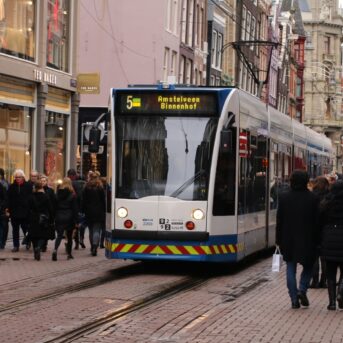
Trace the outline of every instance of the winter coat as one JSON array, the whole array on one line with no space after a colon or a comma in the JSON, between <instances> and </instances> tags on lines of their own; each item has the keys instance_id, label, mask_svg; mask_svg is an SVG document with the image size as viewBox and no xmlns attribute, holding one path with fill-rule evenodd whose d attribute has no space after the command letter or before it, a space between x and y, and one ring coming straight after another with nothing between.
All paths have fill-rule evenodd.
<instances>
[{"instance_id":1,"label":"winter coat","mask_svg":"<svg viewBox=\"0 0 343 343\"><path fill-rule=\"evenodd\" d=\"M28 219L29 215L30 208L29 203L32 193L32 188L27 182L21 183L23 184L18 184L15 182L9 186L8 193L8 197L10 217L13 219Z\"/></svg>"},{"instance_id":2,"label":"winter coat","mask_svg":"<svg viewBox=\"0 0 343 343\"><path fill-rule=\"evenodd\" d=\"M67 230L73 230L77 222L78 213L77 200L75 194L67 189L58 189L56 196L56 202L55 223L56 227L63 227Z\"/></svg>"},{"instance_id":3,"label":"winter coat","mask_svg":"<svg viewBox=\"0 0 343 343\"><path fill-rule=\"evenodd\" d=\"M7 207L8 209L8 200L7 191L5 187L0 183L0 218L2 218L6 217L6 213L5 211Z\"/></svg>"},{"instance_id":4,"label":"winter coat","mask_svg":"<svg viewBox=\"0 0 343 343\"><path fill-rule=\"evenodd\" d=\"M82 200L83 207L83 211L85 214L87 223L103 222L105 221L106 207L105 192L102 187L91 187L86 185L83 191Z\"/></svg>"},{"instance_id":5,"label":"winter coat","mask_svg":"<svg viewBox=\"0 0 343 343\"><path fill-rule=\"evenodd\" d=\"M52 210L52 214L54 220L56 208L56 196L54 190L48 186L44 186L44 191L46 195L47 195L50 202L50 203Z\"/></svg>"},{"instance_id":6,"label":"winter coat","mask_svg":"<svg viewBox=\"0 0 343 343\"><path fill-rule=\"evenodd\" d=\"M343 186L341 190L334 194L330 192L321 204L320 216L321 236L321 255L325 260L339 262L343 262Z\"/></svg>"},{"instance_id":7,"label":"winter coat","mask_svg":"<svg viewBox=\"0 0 343 343\"><path fill-rule=\"evenodd\" d=\"M72 183L73 188L77 198L77 200L79 211L83 210L82 209L82 196L84 187L86 183L84 180L73 180Z\"/></svg>"},{"instance_id":8,"label":"winter coat","mask_svg":"<svg viewBox=\"0 0 343 343\"><path fill-rule=\"evenodd\" d=\"M280 195L277 213L276 236L276 244L280 246L284 260L288 262L291 261L299 263L303 265L309 265L313 264L318 253L319 237L318 207L319 203L318 197L308 190L294 190L292 189Z\"/></svg>"},{"instance_id":9,"label":"winter coat","mask_svg":"<svg viewBox=\"0 0 343 343\"><path fill-rule=\"evenodd\" d=\"M30 203L29 228L29 232L30 238L43 239L49 239L49 230L48 225L50 225L52 220L52 211L48 196L42 192L34 192L31 196ZM47 218L47 222L43 223L40 223L40 215L44 214Z\"/></svg>"}]
</instances>

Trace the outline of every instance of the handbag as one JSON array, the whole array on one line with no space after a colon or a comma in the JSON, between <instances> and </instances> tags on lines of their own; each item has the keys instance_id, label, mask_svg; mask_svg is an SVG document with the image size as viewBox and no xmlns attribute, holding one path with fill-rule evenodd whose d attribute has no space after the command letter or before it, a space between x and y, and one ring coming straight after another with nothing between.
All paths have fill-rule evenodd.
<instances>
[{"instance_id":1,"label":"handbag","mask_svg":"<svg viewBox=\"0 0 343 343\"><path fill-rule=\"evenodd\" d=\"M278 246L277 246L273 255L272 262L272 272L280 272L283 260L283 257Z\"/></svg>"},{"instance_id":2,"label":"handbag","mask_svg":"<svg viewBox=\"0 0 343 343\"><path fill-rule=\"evenodd\" d=\"M44 227L48 227L49 223L49 216L45 214L41 214L43 213L39 214L39 225Z\"/></svg>"}]
</instances>

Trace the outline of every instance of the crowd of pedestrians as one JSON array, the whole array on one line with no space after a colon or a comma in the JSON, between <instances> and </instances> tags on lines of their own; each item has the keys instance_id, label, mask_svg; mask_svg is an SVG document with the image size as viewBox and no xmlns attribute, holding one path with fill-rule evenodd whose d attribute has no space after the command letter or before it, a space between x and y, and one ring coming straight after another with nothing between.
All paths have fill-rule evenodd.
<instances>
[{"instance_id":1,"label":"crowd of pedestrians","mask_svg":"<svg viewBox=\"0 0 343 343\"><path fill-rule=\"evenodd\" d=\"M290 179L290 189L280 195L277 210L276 241L286 262L286 280L292 308L308 307L310 303L307 294L308 288L328 288L328 310L336 310L336 302L339 309L343 310L343 182L340 176L333 173L329 175L320 176L313 180L309 180L308 172L301 170L294 170ZM302 267L299 283L297 279L297 268L300 263Z\"/></svg>"},{"instance_id":2,"label":"crowd of pedestrians","mask_svg":"<svg viewBox=\"0 0 343 343\"><path fill-rule=\"evenodd\" d=\"M17 253L20 248L20 229L22 230L24 237L21 243L28 250L32 247L35 259L40 261L41 253L46 252L48 241L54 239L54 246L51 257L54 262L58 260L58 250L63 240L65 240L64 246L68 259L73 259L73 241L75 241L74 249L87 248L84 241L85 229L89 227L89 239L91 255L96 257L98 248L104 248L105 222L105 189L99 173L90 171L87 176L87 180L82 180L74 169L69 169L66 177L56 186L56 191L48 185L48 177L35 170L31 170L30 177L27 181L23 170L19 169L15 170L12 183L8 184L4 176L4 170L0 168L0 249L5 249L10 222L12 227L13 247L12 252Z\"/></svg>"}]
</instances>

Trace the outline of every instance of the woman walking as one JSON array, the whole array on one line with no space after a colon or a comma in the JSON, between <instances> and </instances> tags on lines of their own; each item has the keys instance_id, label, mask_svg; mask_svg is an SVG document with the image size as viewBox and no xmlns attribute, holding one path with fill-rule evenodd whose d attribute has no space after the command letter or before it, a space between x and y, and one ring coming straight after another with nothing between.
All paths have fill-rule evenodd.
<instances>
[{"instance_id":1,"label":"woman walking","mask_svg":"<svg viewBox=\"0 0 343 343\"><path fill-rule=\"evenodd\" d=\"M40 259L40 253L45 243L49 238L49 227L51 224L53 214L52 213L52 209L48 197L45 193L42 182L39 180L34 183L33 192L30 203L29 228L29 232L30 238L33 244L34 252L34 258L39 261Z\"/></svg>"},{"instance_id":2,"label":"woman walking","mask_svg":"<svg viewBox=\"0 0 343 343\"><path fill-rule=\"evenodd\" d=\"M106 211L105 198L105 193L102 182L100 178L95 172L90 175L89 181L87 182L83 191L82 199L83 207L83 211L85 214L87 225L88 223L91 245L91 252L92 256L96 256L101 234L102 229L105 224L105 215Z\"/></svg>"},{"instance_id":3,"label":"woman walking","mask_svg":"<svg viewBox=\"0 0 343 343\"><path fill-rule=\"evenodd\" d=\"M326 271L328 291L329 301L328 310L336 310L336 301L337 300L339 309L343 309L343 281L342 277L343 269L343 181L336 181L331 187L330 191L321 204L321 209L320 213L321 217L321 254L326 263ZM336 300L336 294L337 271L338 267L340 270L340 281L339 281L337 298Z\"/></svg>"},{"instance_id":4,"label":"woman walking","mask_svg":"<svg viewBox=\"0 0 343 343\"><path fill-rule=\"evenodd\" d=\"M71 253L72 249L72 239L73 231L77 223L78 213L77 201L75 193L74 193L71 181L68 177L65 177L60 185L58 186L56 196L55 222L55 226L57 233L57 237L55 241L55 246L52 255L52 260L55 261L57 260L57 251L61 242L63 238L64 232L66 232L67 238L67 243L66 248L68 256L67 259L74 259Z\"/></svg>"}]
</instances>

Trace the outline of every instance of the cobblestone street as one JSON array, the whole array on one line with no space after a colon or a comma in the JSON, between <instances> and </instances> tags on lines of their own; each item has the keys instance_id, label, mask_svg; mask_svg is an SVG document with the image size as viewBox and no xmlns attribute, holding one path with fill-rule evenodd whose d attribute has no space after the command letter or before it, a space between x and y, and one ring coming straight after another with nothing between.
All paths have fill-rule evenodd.
<instances>
[{"instance_id":1,"label":"cobblestone street","mask_svg":"<svg viewBox=\"0 0 343 343\"><path fill-rule=\"evenodd\" d=\"M327 311L327 289L309 289L310 309L291 310L285 283L285 265L281 273L271 273L270 268L271 258L267 257L239 268L222 265L229 271L225 273L216 273L197 286L175 293L139 308L131 307L193 274L195 268L199 277L200 265L192 266L161 264L144 264L132 261L106 260L102 255L102 249L97 257L90 256L89 249L74 251L75 259L67 261L63 251L60 255L60 259L56 262L51 261L51 247L42 256L42 260L38 262L33 259L32 251L22 250L14 255L9 248L0 252L0 305L1 324L0 333L3 342L69 342L58 337L67 332L96 321L120 310L132 309L105 324L99 326L81 336L76 336L76 342L111 342L115 341L138 342L287 342L297 343L343 342L342 312Z\"/></svg>"}]
</instances>

